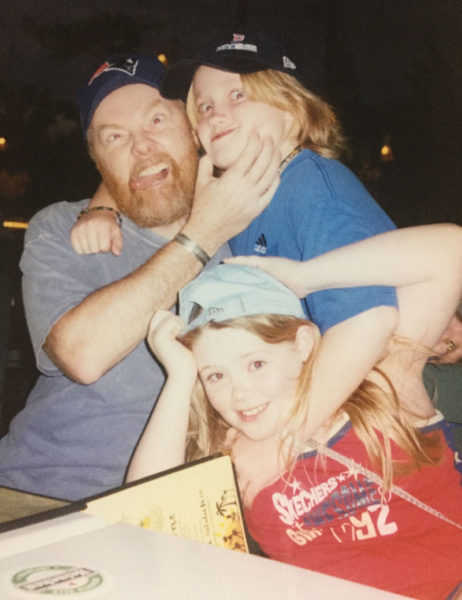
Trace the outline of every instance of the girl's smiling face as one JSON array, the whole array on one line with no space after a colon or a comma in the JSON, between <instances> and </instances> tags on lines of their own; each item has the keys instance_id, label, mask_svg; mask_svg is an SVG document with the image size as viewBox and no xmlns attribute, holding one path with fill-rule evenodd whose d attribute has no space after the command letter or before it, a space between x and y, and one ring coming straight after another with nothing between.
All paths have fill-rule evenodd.
<instances>
[{"instance_id":1,"label":"girl's smiling face","mask_svg":"<svg viewBox=\"0 0 462 600\"><path fill-rule=\"evenodd\" d=\"M195 342L192 349L197 363L199 376L202 382L209 402L228 424L252 440L263 440L275 435L280 431L294 399L299 375L304 361L311 351L312 338L297 334L296 341L273 344L267 343L254 334L242 329L225 328L204 330Z\"/></svg>"},{"instance_id":2,"label":"girl's smiling face","mask_svg":"<svg viewBox=\"0 0 462 600\"><path fill-rule=\"evenodd\" d=\"M206 66L201 66L195 73L192 85L192 90L198 118L197 133L203 147L215 166L221 169L228 169L240 155L252 130L257 131L261 137L267 135L271 136L282 157L288 154L296 144L287 138L293 119L291 114L268 104L249 100L246 96L240 75Z\"/></svg>"}]
</instances>

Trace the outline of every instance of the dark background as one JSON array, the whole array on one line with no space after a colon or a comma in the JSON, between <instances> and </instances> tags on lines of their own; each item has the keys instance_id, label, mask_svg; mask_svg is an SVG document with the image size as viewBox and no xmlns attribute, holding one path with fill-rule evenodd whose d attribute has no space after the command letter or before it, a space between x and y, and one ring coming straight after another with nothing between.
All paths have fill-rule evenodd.
<instances>
[{"instance_id":1,"label":"dark background","mask_svg":"<svg viewBox=\"0 0 462 600\"><path fill-rule=\"evenodd\" d=\"M165 55L170 63L193 54L198 44L218 30L234 25L270 30L292 39L310 78L310 86L335 107L347 132L350 148L344 161L354 170L398 226L448 221L462 224L461 132L462 4L459 0L190 0L39 0L3 0L0 18L0 137L6 140L0 151L0 394L3 388L3 428L23 401L36 376L23 317L18 264L24 231L4 229L2 221L13 218L27 221L37 210L53 202L91 196L98 179L82 142L74 99L78 87L109 53L128 50ZM393 160L382 160L380 150L385 142L391 147Z\"/></svg>"}]
</instances>

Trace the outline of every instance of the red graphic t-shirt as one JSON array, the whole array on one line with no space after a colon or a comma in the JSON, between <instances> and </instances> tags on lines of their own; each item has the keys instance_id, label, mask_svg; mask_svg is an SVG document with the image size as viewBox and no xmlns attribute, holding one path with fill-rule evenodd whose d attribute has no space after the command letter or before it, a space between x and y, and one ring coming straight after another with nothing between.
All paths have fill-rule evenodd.
<instances>
[{"instance_id":1,"label":"red graphic t-shirt","mask_svg":"<svg viewBox=\"0 0 462 600\"><path fill-rule=\"evenodd\" d=\"M309 452L301 456L290 476L283 477L261 491L245 514L250 533L269 557L291 564L420 599L445 599L462 581L462 530L394 494L390 495L385 503L381 502L379 486L353 467L348 467L331 458L317 456L317 452ZM436 422L424 429L424 433L439 436L444 449L444 459L436 466L426 466L407 475L393 478L395 483L418 499L462 526L462 497L461 478L455 467L455 457L447 442L445 431L448 426L439 416ZM327 444L330 448L374 471L363 445L348 422ZM393 455L395 460L407 460L404 452L394 444Z\"/></svg>"}]
</instances>

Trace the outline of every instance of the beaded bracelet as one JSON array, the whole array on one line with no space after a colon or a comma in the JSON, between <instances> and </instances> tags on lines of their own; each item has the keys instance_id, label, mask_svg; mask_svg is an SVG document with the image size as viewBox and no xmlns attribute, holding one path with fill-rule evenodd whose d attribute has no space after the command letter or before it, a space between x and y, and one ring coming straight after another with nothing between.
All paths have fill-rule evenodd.
<instances>
[{"instance_id":1,"label":"beaded bracelet","mask_svg":"<svg viewBox=\"0 0 462 600\"><path fill-rule=\"evenodd\" d=\"M122 225L122 218L121 213L117 210L111 207L107 206L96 206L94 207L90 207L82 209L78 215L76 220L78 220L83 216L91 213L96 211L100 211L104 210L113 213L116 219L118 226L121 227Z\"/></svg>"},{"instance_id":2,"label":"beaded bracelet","mask_svg":"<svg viewBox=\"0 0 462 600\"><path fill-rule=\"evenodd\" d=\"M179 232L173 239L178 243L185 247L186 250L192 254L194 254L199 261L205 266L210 260L210 256L197 244L187 236Z\"/></svg>"}]
</instances>

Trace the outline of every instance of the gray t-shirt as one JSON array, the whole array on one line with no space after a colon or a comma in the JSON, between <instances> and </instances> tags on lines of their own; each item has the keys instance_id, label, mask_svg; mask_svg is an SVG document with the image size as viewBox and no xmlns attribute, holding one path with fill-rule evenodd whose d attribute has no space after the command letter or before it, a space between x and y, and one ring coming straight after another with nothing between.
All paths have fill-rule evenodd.
<instances>
[{"instance_id":1,"label":"gray t-shirt","mask_svg":"<svg viewBox=\"0 0 462 600\"><path fill-rule=\"evenodd\" d=\"M43 209L31 221L27 231L21 265L26 316L38 367L41 374L27 401L26 406L12 421L9 433L0 440L0 484L28 491L70 500L86 497L122 484L128 462L164 381L162 371L143 341L123 360L92 385L80 385L66 377L50 360L41 347L48 333L60 317L94 291L129 274L141 265L166 243L166 239L136 225L124 216L123 223L124 248L119 258L111 254L77 255L70 245L69 234L79 212L89 201L84 200L75 203L61 202ZM226 245L210 263L215 264L231 253Z\"/></svg>"}]
</instances>

